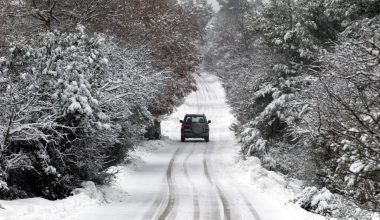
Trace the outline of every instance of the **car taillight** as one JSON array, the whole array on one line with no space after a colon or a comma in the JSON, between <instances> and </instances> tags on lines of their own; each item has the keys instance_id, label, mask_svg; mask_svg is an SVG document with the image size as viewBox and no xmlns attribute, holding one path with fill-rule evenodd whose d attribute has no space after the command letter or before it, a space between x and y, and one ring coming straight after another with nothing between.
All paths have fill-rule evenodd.
<instances>
[{"instance_id":1,"label":"car taillight","mask_svg":"<svg viewBox=\"0 0 380 220\"><path fill-rule=\"evenodd\" d=\"M209 129L209 125L207 124L205 124L204 128L207 129Z\"/></svg>"},{"instance_id":2,"label":"car taillight","mask_svg":"<svg viewBox=\"0 0 380 220\"><path fill-rule=\"evenodd\" d=\"M184 129L185 129L189 127L184 124L183 125L182 123L181 128Z\"/></svg>"}]
</instances>

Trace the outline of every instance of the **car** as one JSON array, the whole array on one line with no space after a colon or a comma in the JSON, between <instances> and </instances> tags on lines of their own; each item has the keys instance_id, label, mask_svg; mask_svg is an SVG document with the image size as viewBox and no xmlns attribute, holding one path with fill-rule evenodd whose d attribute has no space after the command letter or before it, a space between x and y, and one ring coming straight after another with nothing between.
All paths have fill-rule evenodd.
<instances>
[{"instance_id":1,"label":"car","mask_svg":"<svg viewBox=\"0 0 380 220\"><path fill-rule=\"evenodd\" d=\"M206 141L204 142L209 142L209 125L211 122L211 120L207 120L205 114L186 114L184 118L184 120L180 120L180 123L182 123L181 128L181 142L185 142L186 138L202 138Z\"/></svg>"}]
</instances>

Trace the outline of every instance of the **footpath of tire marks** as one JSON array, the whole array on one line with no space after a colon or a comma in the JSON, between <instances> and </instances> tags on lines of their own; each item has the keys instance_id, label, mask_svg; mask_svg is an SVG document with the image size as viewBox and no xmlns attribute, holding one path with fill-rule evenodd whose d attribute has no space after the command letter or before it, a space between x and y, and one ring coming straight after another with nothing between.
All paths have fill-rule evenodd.
<instances>
[{"instance_id":1,"label":"footpath of tire marks","mask_svg":"<svg viewBox=\"0 0 380 220\"><path fill-rule=\"evenodd\" d=\"M218 95L215 93L214 88L213 90L210 86L210 83L204 79L200 76L201 80L202 78L203 85L206 91L207 95L209 98L209 100L216 100L218 99Z\"/></svg>"},{"instance_id":2,"label":"footpath of tire marks","mask_svg":"<svg viewBox=\"0 0 380 220\"><path fill-rule=\"evenodd\" d=\"M199 77L200 81L202 82L201 84L203 88L203 92L206 94L209 99L209 100L218 99L218 97L215 92L210 87L208 82L200 76ZM251 214L255 219L256 220L261 220L260 216L246 196L241 192L241 190L237 188L236 190L237 190L240 196L241 197L248 208ZM216 186L219 194L222 195L223 195L223 193L220 189L220 188ZM206 170L205 173L210 182L211 179L210 176L206 174ZM204 160L204 164L207 166L207 164ZM210 154L210 152L208 152L204 151L208 154ZM221 198L223 204L223 200L221 196ZM230 179L232 178L228 178L226 179ZM231 181L230 184L232 184ZM226 198L225 201L227 201ZM212 94L212 98L211 96Z\"/></svg>"},{"instance_id":3,"label":"footpath of tire marks","mask_svg":"<svg viewBox=\"0 0 380 220\"><path fill-rule=\"evenodd\" d=\"M197 88L198 88L197 92L197 99L202 98L202 101L206 103L212 100L210 96L209 92L206 87L207 83L200 75L196 75L194 76L197 82ZM211 210L210 211L211 215L211 219L219 219L220 217L219 208L218 197L220 197L221 196L217 196L215 201L215 209ZM207 180L212 187L208 190L213 190L214 185L216 184L213 184L207 168L207 164L204 158L203 160L203 168L205 176ZM201 106L199 100L197 100L198 107L198 111L199 110L203 111L198 113L205 113L207 117L208 115L209 117L210 109L208 106L202 105ZM200 97L198 97L199 94ZM205 153L202 154L205 155Z\"/></svg>"},{"instance_id":4,"label":"footpath of tire marks","mask_svg":"<svg viewBox=\"0 0 380 220\"><path fill-rule=\"evenodd\" d=\"M166 219L172 210L174 206L175 202L175 185L173 179L172 173L173 169L173 165L177 156L181 150L181 148L177 148L170 161L166 171L166 179L168 190L168 197L167 202L163 211L159 212L161 206L163 206L166 199L163 194L166 194L165 190L161 190L148 210L142 218L142 220L155 219L154 216L155 218L156 213L160 213L158 218L156 219L161 220L162 220Z\"/></svg>"},{"instance_id":5,"label":"footpath of tire marks","mask_svg":"<svg viewBox=\"0 0 380 220\"><path fill-rule=\"evenodd\" d=\"M178 148L172 157L169 163L166 173L166 179L168 186L169 193L167 203L163 211L159 212L161 206L163 206L166 199L164 198L165 190L160 190L153 203L146 213L142 219L144 220L148 219L152 219L158 214L156 213L161 213L158 218L159 220L163 220L167 218L172 210L175 204L175 197L174 190L175 192L175 187L172 175L173 165L178 154L179 154L180 148ZM198 220L200 217L200 212L198 194L197 190L193 183L191 183L192 187L193 191L193 204L194 210L193 219ZM198 76L200 91L201 95L208 98L208 100L212 100L212 97L210 97L210 91L207 84L205 80ZM185 172L186 178L191 182L186 164L191 155L193 152L192 150L187 156L183 164ZM202 109L204 110L204 106L200 105L199 100L198 93L196 93L196 99L198 111ZM223 204L227 204L225 197L223 195L222 202ZM213 183L209 174L207 178L210 183ZM222 191L217 187L218 194L222 194ZM207 168L207 162L206 164L206 170ZM208 174L208 171L204 173ZM203 163L205 166L205 161ZM214 96L216 96L214 92Z\"/></svg>"},{"instance_id":6,"label":"footpath of tire marks","mask_svg":"<svg viewBox=\"0 0 380 220\"><path fill-rule=\"evenodd\" d=\"M204 113L204 105L201 105L199 101L200 97L199 96L204 99L204 94L202 94L203 92L202 87L201 89L202 86L200 82L200 77L196 75L195 74L195 78L198 82L197 83L197 91L195 92L196 98L197 109L197 113Z\"/></svg>"},{"instance_id":7,"label":"footpath of tire marks","mask_svg":"<svg viewBox=\"0 0 380 220\"><path fill-rule=\"evenodd\" d=\"M250 202L247 198L240 190L241 189L238 189L239 193L239 194L243 199L243 200L248 208L252 215L254 216L255 220L261 220L261 217L260 219L259 215Z\"/></svg>"},{"instance_id":8,"label":"footpath of tire marks","mask_svg":"<svg viewBox=\"0 0 380 220\"><path fill-rule=\"evenodd\" d=\"M251 203L248 199L246 195L242 192L240 188L237 187L235 188L240 197L243 201L247 207L251 215L253 216L255 220L261 220L261 219L258 213ZM229 184L235 184L230 181L232 179L234 179L231 175L226 172L226 175L229 177L225 179L229 180Z\"/></svg>"},{"instance_id":9,"label":"footpath of tire marks","mask_svg":"<svg viewBox=\"0 0 380 220\"><path fill-rule=\"evenodd\" d=\"M218 195L222 203L224 216L224 220L231 220L231 211L230 206L226 197L222 190L220 189L218 185L215 184L209 172L209 168L207 163L207 159L209 156L209 148L206 146L204 153L203 164L204 169L204 173L208 180L210 184L214 186L216 188L217 192Z\"/></svg>"},{"instance_id":10,"label":"footpath of tire marks","mask_svg":"<svg viewBox=\"0 0 380 220\"><path fill-rule=\"evenodd\" d=\"M261 220L261 219L258 213L255 208L254 208L252 204L247 197L241 190L239 187L235 187L235 188L237 192L243 200L245 204L248 208L248 209L255 220ZM236 184L231 182L233 181L230 180L235 179L227 172L224 173L229 177L227 178L226 178L231 185Z\"/></svg>"},{"instance_id":11,"label":"footpath of tire marks","mask_svg":"<svg viewBox=\"0 0 380 220\"><path fill-rule=\"evenodd\" d=\"M184 172L187 179L190 183L193 193L193 209L194 207L193 214L193 220L199 220L200 218L200 209L199 205L198 192L196 188L189 175L188 169L187 165L186 165L189 159L192 155L194 151L194 148L192 148L192 149L188 154L183 162L182 167L183 165Z\"/></svg>"},{"instance_id":12,"label":"footpath of tire marks","mask_svg":"<svg viewBox=\"0 0 380 220\"><path fill-rule=\"evenodd\" d=\"M222 203L223 208L224 218L226 220L231 220L231 216L230 207L228 201L225 196L223 192L214 182L209 172L209 168L207 162L210 152L209 153L209 148L207 145L206 147L203 154L204 155L203 159L203 163L204 173L209 183L216 189L218 196ZM209 90L208 82L200 76L197 76L198 80L198 89L199 87L201 93L203 93L204 99L211 101L217 98L215 92L210 89ZM217 213L218 219L220 218L219 209L215 210ZM212 113L208 111L211 110L208 108L207 114L210 114L209 117L212 117ZM212 93L214 97L210 97ZM217 218L213 215L213 219Z\"/></svg>"},{"instance_id":13,"label":"footpath of tire marks","mask_svg":"<svg viewBox=\"0 0 380 220\"><path fill-rule=\"evenodd\" d=\"M256 220L261 220L261 219L258 213L249 200L246 195L242 192L240 188L236 187L235 188L235 189L240 196L244 202L246 206L247 206L249 211L254 218ZM235 179L227 172L224 173L229 177L225 179L228 180L228 181L230 185L234 185L236 183L234 183L230 180Z\"/></svg>"},{"instance_id":14,"label":"footpath of tire marks","mask_svg":"<svg viewBox=\"0 0 380 220\"><path fill-rule=\"evenodd\" d=\"M206 156L205 157L203 161L204 165L204 171L207 178L210 183L214 184L217 190L223 205L225 220L229 220L232 219L230 209L231 211L230 206L227 199L225 195L219 186L213 183L213 181L208 171ZM243 200L248 209L255 220L261 220L260 216L246 196L245 196L239 188L235 188L238 193ZM205 155L207 155L207 158L210 153L210 152L207 147L206 149L205 147ZM229 180L234 179L228 174L226 175L229 175L229 178L225 178ZM233 184L230 180L229 182L231 185Z\"/></svg>"},{"instance_id":15,"label":"footpath of tire marks","mask_svg":"<svg viewBox=\"0 0 380 220\"><path fill-rule=\"evenodd\" d=\"M210 96L212 90L210 90L208 89L208 85L206 81L200 76L197 75L195 76L198 82L197 84L198 90L203 99L203 101L211 101L215 99L215 96L214 98ZM203 107L198 108L198 111L200 110L204 111L207 110L207 112L198 112L200 113L205 113L207 117L207 114L209 114L209 108L205 108L205 106L201 106ZM197 99L198 104L199 106L199 102ZM197 97L198 99L198 96Z\"/></svg>"}]
</instances>

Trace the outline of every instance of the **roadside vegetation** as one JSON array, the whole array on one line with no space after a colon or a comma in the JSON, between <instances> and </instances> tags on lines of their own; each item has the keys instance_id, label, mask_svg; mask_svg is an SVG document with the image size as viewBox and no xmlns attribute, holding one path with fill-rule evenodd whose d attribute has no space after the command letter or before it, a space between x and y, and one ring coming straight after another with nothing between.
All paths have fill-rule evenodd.
<instances>
[{"instance_id":1,"label":"roadside vegetation","mask_svg":"<svg viewBox=\"0 0 380 220\"><path fill-rule=\"evenodd\" d=\"M155 138L159 136L154 130L162 116L172 112L184 96L196 89L192 75L201 63L203 69L222 77L229 103L237 120L232 127L240 141L242 158L258 157L263 167L303 181L306 189L295 200L303 209L330 217L345 219L368 219L371 213L380 211L380 0L218 0L222 9L215 14L205 0L192 1L154 0L0 0L0 199L39 197L58 199L66 197L84 181L92 181L98 184L108 183L114 175L108 168L123 162L134 145L145 138Z\"/></svg>"},{"instance_id":2,"label":"roadside vegetation","mask_svg":"<svg viewBox=\"0 0 380 220\"><path fill-rule=\"evenodd\" d=\"M181 5L169 0L134 0L130 1L112 0L81 1L35 0L0 0L0 199L12 199L39 196L50 199L57 199L66 197L85 180L93 181L99 184L107 183L114 175L107 172L107 168L122 162L135 143L143 139L146 129L156 123L160 116L171 112L184 96L195 89L194 80L190 75L202 60L196 46L203 37L205 24L213 11L203 3L187 5Z\"/></svg>"},{"instance_id":3,"label":"roadside vegetation","mask_svg":"<svg viewBox=\"0 0 380 220\"><path fill-rule=\"evenodd\" d=\"M380 212L380 92L380 2L371 0L358 1L342 0L290 0L248 1L244 0L228 1L220 0L221 9L207 28L207 32L204 64L206 69L219 75L223 80L229 102L238 121L233 127L242 145L241 153L243 157L258 157L265 168L282 173L289 177L303 180L306 186L304 194L298 198L298 203L307 210L331 217L365 219L368 211Z\"/></svg>"}]
</instances>

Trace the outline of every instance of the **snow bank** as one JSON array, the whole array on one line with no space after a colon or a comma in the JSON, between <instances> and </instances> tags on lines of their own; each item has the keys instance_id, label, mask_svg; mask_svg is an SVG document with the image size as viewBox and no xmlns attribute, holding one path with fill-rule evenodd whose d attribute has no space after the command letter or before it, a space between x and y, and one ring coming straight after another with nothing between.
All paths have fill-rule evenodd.
<instances>
[{"instance_id":1,"label":"snow bank","mask_svg":"<svg viewBox=\"0 0 380 220\"><path fill-rule=\"evenodd\" d=\"M260 191L268 194L275 198L280 200L285 203L289 202L293 197L302 191L301 186L303 182L296 180L287 178L283 175L272 171L269 171L261 166L261 161L256 157L248 157L246 160L237 160L237 166L244 171L243 176L245 182L250 184Z\"/></svg>"},{"instance_id":2,"label":"snow bank","mask_svg":"<svg viewBox=\"0 0 380 220\"><path fill-rule=\"evenodd\" d=\"M80 193L62 200L52 201L40 198L23 199L10 201L6 201L0 200L0 219L5 220L54 220L58 219L63 220L71 220L75 218L79 211L86 207L96 205L100 203L99 196L95 196L94 188L90 188L88 189L83 189L88 193ZM94 196L96 198L91 198L89 194Z\"/></svg>"},{"instance_id":3,"label":"snow bank","mask_svg":"<svg viewBox=\"0 0 380 220\"><path fill-rule=\"evenodd\" d=\"M117 172L115 180L108 186L96 186L93 182L87 181L82 183L83 188L80 188L73 190L73 196L60 200L52 201L41 198L36 198L12 200L13 201L0 200L0 220L70 220L81 219L80 215L85 209L93 210L111 203L121 203L125 202L129 195L125 186L130 174L140 169L148 158L152 156L153 152L159 149L163 146L162 141L150 141L146 142L142 142L139 147L136 147L134 151L130 152L129 156L126 162L128 166L124 165L113 167L108 171L113 172ZM164 137L163 139L168 139Z\"/></svg>"}]
</instances>

